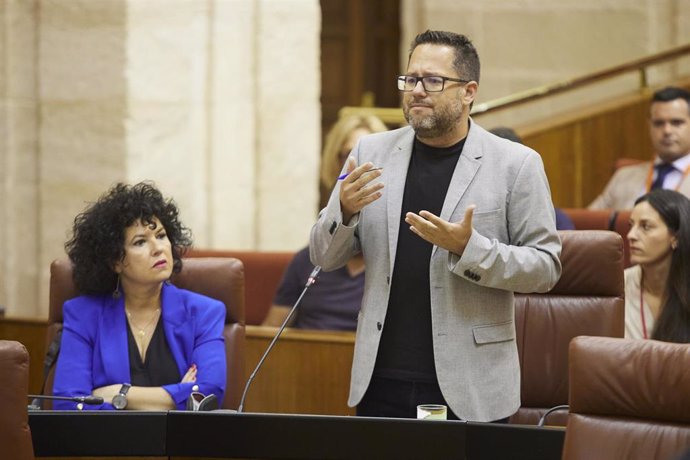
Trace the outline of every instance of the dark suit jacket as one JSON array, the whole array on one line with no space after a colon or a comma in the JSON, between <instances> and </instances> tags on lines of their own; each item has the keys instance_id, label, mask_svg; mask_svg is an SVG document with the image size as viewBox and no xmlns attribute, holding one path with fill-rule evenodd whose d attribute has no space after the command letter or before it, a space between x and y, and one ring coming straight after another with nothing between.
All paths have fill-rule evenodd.
<instances>
[{"instance_id":1,"label":"dark suit jacket","mask_svg":"<svg viewBox=\"0 0 690 460\"><path fill-rule=\"evenodd\" d=\"M62 396L90 395L95 388L108 385L130 382L130 368L127 338L127 327L124 306L124 298L114 299L110 295L94 296L85 295L66 301L63 308L64 322L61 349L57 364L53 393ZM225 389L226 363L224 341L222 333L226 308L221 302L190 291L180 289L172 285L164 284L161 293L162 317L166 340L177 365L180 375L184 375L192 364L196 364L198 368L196 383L176 383L162 387L170 394L178 409L183 409L194 385L198 385L198 391L207 395L213 393L222 401ZM55 409L76 409L76 403L55 401ZM113 409L108 400L102 406L84 406L84 409Z\"/></svg>"}]
</instances>

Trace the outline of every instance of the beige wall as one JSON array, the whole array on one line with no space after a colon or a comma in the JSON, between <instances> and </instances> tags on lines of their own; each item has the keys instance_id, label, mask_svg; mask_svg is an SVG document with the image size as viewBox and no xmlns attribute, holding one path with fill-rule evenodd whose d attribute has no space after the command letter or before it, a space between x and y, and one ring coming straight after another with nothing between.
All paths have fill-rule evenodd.
<instances>
[{"instance_id":1,"label":"beige wall","mask_svg":"<svg viewBox=\"0 0 690 460\"><path fill-rule=\"evenodd\" d=\"M12 315L46 315L49 261L64 256L63 246L75 215L117 181L135 182L149 178L179 203L184 223L193 229L196 246L233 249L297 249L305 244L315 215L320 138L319 74L320 12L318 0L0 0L0 111L0 255L0 302Z\"/></svg>"},{"instance_id":2,"label":"beige wall","mask_svg":"<svg viewBox=\"0 0 690 460\"><path fill-rule=\"evenodd\" d=\"M672 47L690 42L690 2L684 0L402 0L403 10L402 62L407 63L407 47L416 34L429 28L454 31L468 35L477 47L482 64L482 73L478 103L484 102L542 85L555 83ZM543 119L568 108L573 108L634 89L638 81L637 75L633 74L567 95L553 97L547 102L531 103L523 109L512 109L481 117L480 122L487 127L500 124L521 125L533 120ZM679 66L663 66L650 72L650 82L664 82L679 72L690 73L690 58Z\"/></svg>"}]
</instances>

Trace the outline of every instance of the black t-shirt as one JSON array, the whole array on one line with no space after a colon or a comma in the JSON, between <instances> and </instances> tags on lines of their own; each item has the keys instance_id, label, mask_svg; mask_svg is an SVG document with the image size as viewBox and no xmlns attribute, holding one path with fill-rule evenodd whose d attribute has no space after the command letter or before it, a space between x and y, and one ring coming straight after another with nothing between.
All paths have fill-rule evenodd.
<instances>
[{"instance_id":1,"label":"black t-shirt","mask_svg":"<svg viewBox=\"0 0 690 460\"><path fill-rule=\"evenodd\" d=\"M151 387L155 387L172 384L180 382L181 378L177 365L168 345L163 328L163 322L160 317L145 355L145 362L143 362L139 353L138 348L129 324L127 326L129 356L131 384L134 386Z\"/></svg>"},{"instance_id":2,"label":"black t-shirt","mask_svg":"<svg viewBox=\"0 0 690 460\"><path fill-rule=\"evenodd\" d=\"M419 213L423 209L439 216L458 160L464 145L465 139L448 148L433 148L415 139L404 190L396 255L386 318L379 347L375 370L376 375L395 378L425 381L436 381L433 351L429 276L432 245L413 233L404 219L407 212Z\"/></svg>"}]
</instances>

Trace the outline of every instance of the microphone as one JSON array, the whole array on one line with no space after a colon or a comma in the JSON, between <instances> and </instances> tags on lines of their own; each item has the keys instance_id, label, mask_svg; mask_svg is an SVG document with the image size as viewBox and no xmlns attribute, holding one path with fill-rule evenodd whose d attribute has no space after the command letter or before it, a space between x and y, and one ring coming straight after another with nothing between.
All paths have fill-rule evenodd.
<instances>
[{"instance_id":1,"label":"microphone","mask_svg":"<svg viewBox=\"0 0 690 460\"><path fill-rule=\"evenodd\" d=\"M102 397L92 395L78 396L67 397L67 396L38 395L32 395L30 394L26 396L32 399L32 404L28 406L28 410L40 410L41 408L38 400L57 400L70 401L88 405L98 405L103 404L104 400Z\"/></svg>"},{"instance_id":2,"label":"microphone","mask_svg":"<svg viewBox=\"0 0 690 460\"><path fill-rule=\"evenodd\" d=\"M285 319L253 371L247 381L238 408L237 413L243 413L244 402L250 386L255 376L265 360L267 356L272 349L285 328L290 321L300 303L310 286L314 284L318 275L321 270L321 266L316 266L310 274L302 292Z\"/></svg>"}]
</instances>

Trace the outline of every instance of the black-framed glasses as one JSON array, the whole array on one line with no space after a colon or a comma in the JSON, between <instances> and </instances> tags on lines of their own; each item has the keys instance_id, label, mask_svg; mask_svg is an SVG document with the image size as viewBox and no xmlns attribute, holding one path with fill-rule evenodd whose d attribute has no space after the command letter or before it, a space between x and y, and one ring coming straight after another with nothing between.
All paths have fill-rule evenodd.
<instances>
[{"instance_id":1,"label":"black-framed glasses","mask_svg":"<svg viewBox=\"0 0 690 460\"><path fill-rule=\"evenodd\" d=\"M398 90L403 91L413 91L416 87L418 82L421 81L423 87L426 92L440 92L444 90L445 82L450 81L464 83L468 83L470 80L459 79L455 78L440 76L428 76L420 77L409 75L398 75L397 80Z\"/></svg>"}]
</instances>

